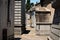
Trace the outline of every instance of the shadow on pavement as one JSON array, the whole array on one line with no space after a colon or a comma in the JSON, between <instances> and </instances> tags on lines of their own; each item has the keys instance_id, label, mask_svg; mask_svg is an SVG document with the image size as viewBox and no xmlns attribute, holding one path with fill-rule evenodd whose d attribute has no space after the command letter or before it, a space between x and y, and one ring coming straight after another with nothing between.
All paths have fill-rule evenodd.
<instances>
[{"instance_id":1,"label":"shadow on pavement","mask_svg":"<svg viewBox=\"0 0 60 40\"><path fill-rule=\"evenodd\" d=\"M28 34L30 31L31 30L27 30L22 34Z\"/></svg>"},{"instance_id":2,"label":"shadow on pavement","mask_svg":"<svg viewBox=\"0 0 60 40\"><path fill-rule=\"evenodd\" d=\"M22 38L14 38L14 40L20 40Z\"/></svg>"}]
</instances>

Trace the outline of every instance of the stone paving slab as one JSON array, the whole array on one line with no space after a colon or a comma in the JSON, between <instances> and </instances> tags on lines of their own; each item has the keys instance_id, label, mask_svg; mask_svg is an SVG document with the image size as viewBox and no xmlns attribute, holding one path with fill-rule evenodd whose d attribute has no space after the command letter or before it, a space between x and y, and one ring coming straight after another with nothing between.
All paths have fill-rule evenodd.
<instances>
[{"instance_id":1,"label":"stone paving slab","mask_svg":"<svg viewBox=\"0 0 60 40\"><path fill-rule=\"evenodd\" d=\"M48 36L44 36L36 35L36 32L34 28L29 28L29 27L25 30L29 30L31 31L27 34L20 35L20 39L21 38L20 40L48 40L47 39ZM16 35L15 37L17 37ZM18 36L19 38L19 35Z\"/></svg>"},{"instance_id":2,"label":"stone paving slab","mask_svg":"<svg viewBox=\"0 0 60 40\"><path fill-rule=\"evenodd\" d=\"M24 39L24 37L20 40L47 40L47 36L40 36L28 37L29 36L25 37Z\"/></svg>"},{"instance_id":3,"label":"stone paving slab","mask_svg":"<svg viewBox=\"0 0 60 40\"><path fill-rule=\"evenodd\" d=\"M47 37L49 36L40 36L36 35L36 32L34 28L29 28L29 27L26 29L31 31L27 34L25 34L21 35L21 40L47 40Z\"/></svg>"}]
</instances>

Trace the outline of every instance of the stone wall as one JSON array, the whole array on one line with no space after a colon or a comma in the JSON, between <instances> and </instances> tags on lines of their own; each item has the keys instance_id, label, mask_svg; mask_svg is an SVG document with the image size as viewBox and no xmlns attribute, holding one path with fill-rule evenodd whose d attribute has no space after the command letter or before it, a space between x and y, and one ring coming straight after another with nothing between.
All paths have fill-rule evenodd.
<instances>
[{"instance_id":1,"label":"stone wall","mask_svg":"<svg viewBox=\"0 0 60 40\"><path fill-rule=\"evenodd\" d=\"M2 35L6 33L7 35L5 35L5 38L6 36L8 37L9 36L13 35L13 25L11 25L8 23L8 20L7 19L8 19L8 0L0 0L0 40L3 40L3 39L6 40L7 38L5 39L3 38L4 35ZM11 23L14 24L12 23L13 18L11 17L12 19L11 19ZM3 32L3 31L7 31L7 32ZM13 16L11 15L11 16ZM12 1L13 2L13 1ZM12 3L13 4L13 3ZM11 13L12 13L12 12ZM8 24L9 24L9 25ZM10 25L10 26L9 25Z\"/></svg>"},{"instance_id":2,"label":"stone wall","mask_svg":"<svg viewBox=\"0 0 60 40\"><path fill-rule=\"evenodd\" d=\"M60 3L59 5L60 0L57 0L53 1L52 7L55 9L54 13L53 24L51 26L51 32L50 37L54 40L60 40Z\"/></svg>"},{"instance_id":3,"label":"stone wall","mask_svg":"<svg viewBox=\"0 0 60 40\"><path fill-rule=\"evenodd\" d=\"M7 35L8 39L6 40L12 40L14 37L14 17L13 19L14 15L14 7L13 9L14 5L14 0L10 0L10 3L8 7L9 7L9 12L7 13L10 13L6 15L8 16L9 14L9 18L10 22L8 22L8 28ZM7 9L7 11L8 11L8 10ZM7 21L8 21L8 20L7 19Z\"/></svg>"},{"instance_id":4,"label":"stone wall","mask_svg":"<svg viewBox=\"0 0 60 40\"><path fill-rule=\"evenodd\" d=\"M37 25L36 28L37 34L41 35L45 35L49 36L50 32L50 25Z\"/></svg>"},{"instance_id":5,"label":"stone wall","mask_svg":"<svg viewBox=\"0 0 60 40\"><path fill-rule=\"evenodd\" d=\"M54 40L60 40L60 25L52 25L51 28L51 32L50 37Z\"/></svg>"}]
</instances>

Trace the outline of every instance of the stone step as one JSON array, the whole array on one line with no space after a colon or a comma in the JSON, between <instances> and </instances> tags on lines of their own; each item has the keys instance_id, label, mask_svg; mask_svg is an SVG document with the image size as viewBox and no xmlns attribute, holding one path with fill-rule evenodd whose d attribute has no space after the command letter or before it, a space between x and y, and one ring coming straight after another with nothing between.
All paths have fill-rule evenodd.
<instances>
[{"instance_id":1,"label":"stone step","mask_svg":"<svg viewBox=\"0 0 60 40\"><path fill-rule=\"evenodd\" d=\"M50 37L55 40L59 40L60 38L60 37L59 37L56 35L52 33L51 32Z\"/></svg>"},{"instance_id":2,"label":"stone step","mask_svg":"<svg viewBox=\"0 0 60 40\"><path fill-rule=\"evenodd\" d=\"M60 36L60 30L53 28L51 28L51 32L55 33L56 35Z\"/></svg>"}]
</instances>

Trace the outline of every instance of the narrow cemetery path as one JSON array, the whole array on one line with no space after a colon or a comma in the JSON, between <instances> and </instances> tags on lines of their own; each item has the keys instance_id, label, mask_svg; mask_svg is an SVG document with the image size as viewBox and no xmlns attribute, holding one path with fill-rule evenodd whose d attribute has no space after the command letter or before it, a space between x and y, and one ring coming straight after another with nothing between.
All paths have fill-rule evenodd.
<instances>
[{"instance_id":1,"label":"narrow cemetery path","mask_svg":"<svg viewBox=\"0 0 60 40\"><path fill-rule=\"evenodd\" d=\"M29 33L28 33L21 35L21 40L47 40L47 36L37 36L35 32L35 29L30 27L26 27L28 28L26 29ZM30 29L30 32L29 31Z\"/></svg>"}]
</instances>

